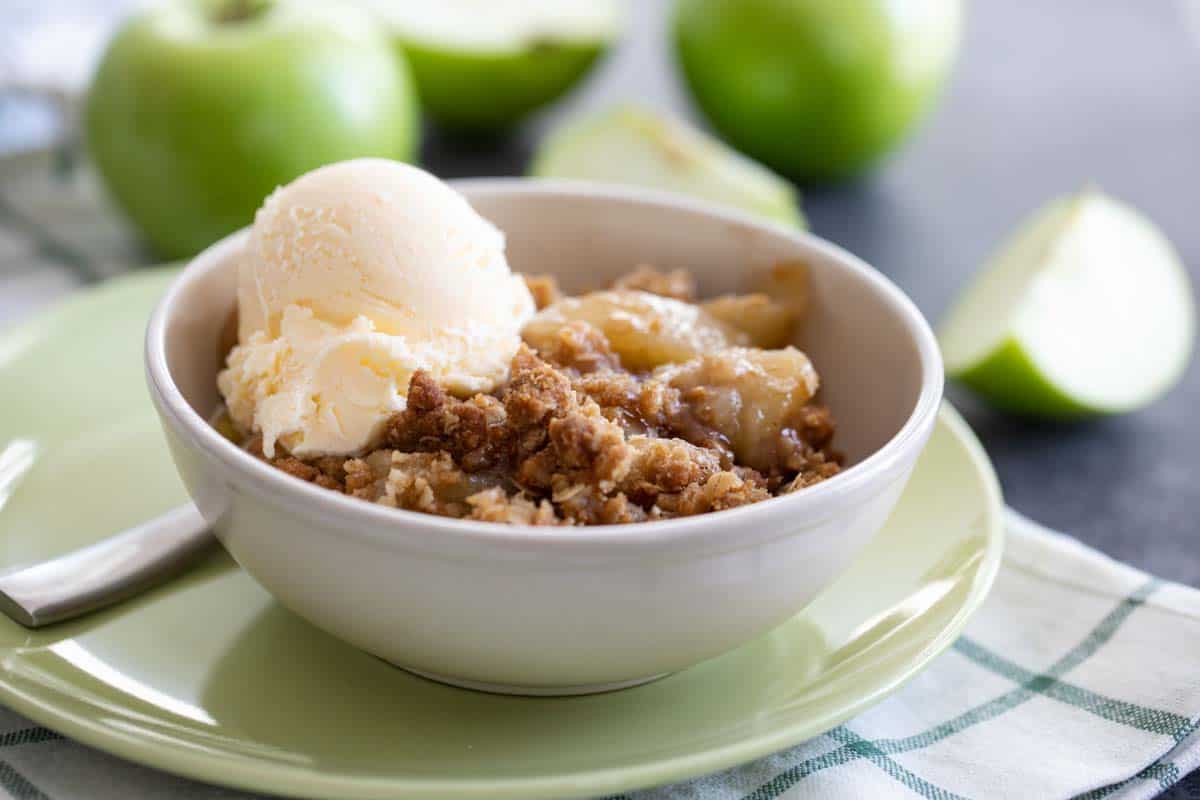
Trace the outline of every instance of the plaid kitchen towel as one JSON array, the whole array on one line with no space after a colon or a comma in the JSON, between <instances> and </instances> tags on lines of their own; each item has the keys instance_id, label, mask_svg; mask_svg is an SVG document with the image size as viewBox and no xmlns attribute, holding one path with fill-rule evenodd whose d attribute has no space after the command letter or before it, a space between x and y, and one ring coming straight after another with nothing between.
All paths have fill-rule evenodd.
<instances>
[{"instance_id":1,"label":"plaid kitchen towel","mask_svg":"<svg viewBox=\"0 0 1200 800\"><path fill-rule=\"evenodd\" d=\"M1200 669L1200 591L1152 578L1010 511L1004 564L986 604L954 646L894 696L855 719L803 745L747 765L692 782L631 794L637 800L700 798L752 800L816 798L1010 798L1020 800L1039 798L1151 798L1200 765Z\"/></svg>"},{"instance_id":2,"label":"plaid kitchen towel","mask_svg":"<svg viewBox=\"0 0 1200 800\"><path fill-rule=\"evenodd\" d=\"M800 746L712 776L620 796L629 800L817 798L1104 798L1150 798L1200 766L1200 591L1156 580L1009 511L1006 557L991 596L959 642L898 693L855 719ZM0 160L0 327L81 284L101 279L146 258L96 197L93 184L68 156L43 154ZM242 798L250 795L196 783L122 761L61 737L0 708L0 796L24 799L127 798Z\"/></svg>"}]
</instances>

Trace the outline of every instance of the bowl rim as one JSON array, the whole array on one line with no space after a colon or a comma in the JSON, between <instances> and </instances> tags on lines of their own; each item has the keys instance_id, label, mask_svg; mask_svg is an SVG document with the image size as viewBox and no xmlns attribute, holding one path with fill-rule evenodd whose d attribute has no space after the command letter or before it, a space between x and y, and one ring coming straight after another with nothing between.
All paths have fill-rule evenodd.
<instances>
[{"instance_id":1,"label":"bowl rim","mask_svg":"<svg viewBox=\"0 0 1200 800\"><path fill-rule=\"evenodd\" d=\"M944 388L944 374L939 347L931 327L910 298L886 276L846 250L810 232L763 219L749 213L672 193L621 185L554 179L501 177L452 180L449 185L472 199L476 197L530 195L584 197L608 202L684 210L722 222L763 229L821 255L866 283L901 317L916 346L922 382L915 405L900 429L874 452L852 467L803 491L713 513L671 519L607 525L556 527L457 519L363 502L294 478L252 456L217 432L186 400L172 378L166 354L166 328L175 308L198 278L226 261L229 252L241 246L250 229L242 228L211 245L189 261L154 307L146 331L144 354L147 382L156 405L178 434L224 468L235 485L254 488L262 497L337 523L344 534L382 541L379 528L408 529L415 527L485 543L555 545L604 545L612 542L662 544L734 526L769 527L769 520L794 514L814 524L844 510L845 500L884 478L918 452L935 423Z\"/></svg>"}]
</instances>

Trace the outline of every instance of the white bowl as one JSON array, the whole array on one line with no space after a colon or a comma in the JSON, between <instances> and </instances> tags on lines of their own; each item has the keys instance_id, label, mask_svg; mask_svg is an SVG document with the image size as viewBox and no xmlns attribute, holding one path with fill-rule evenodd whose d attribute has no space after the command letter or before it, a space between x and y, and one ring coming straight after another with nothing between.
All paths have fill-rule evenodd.
<instances>
[{"instance_id":1,"label":"white bowl","mask_svg":"<svg viewBox=\"0 0 1200 800\"><path fill-rule=\"evenodd\" d=\"M444 681L494 691L561 694L617 688L685 668L739 646L792 616L837 576L884 523L934 425L943 386L943 369L931 329L908 298L882 275L846 252L812 235L669 195L575 183L493 179L457 183L476 209L507 233L510 264L519 271L555 273L568 291L596 288L639 263L692 270L706 295L743 289L778 262L802 260L811 270L814 303L798 342L811 356L823 380L822 396L840 423L835 444L848 455L849 469L817 486L750 506L682 519L627 525L550 529L448 519L371 504L307 484L259 461L220 436L205 420L217 406L218 332L234 303L236 258L248 234L234 234L198 255L173 284L152 315L146 342L147 379L176 464L198 508L236 561L285 606L326 631L397 665Z\"/></svg>"}]
</instances>

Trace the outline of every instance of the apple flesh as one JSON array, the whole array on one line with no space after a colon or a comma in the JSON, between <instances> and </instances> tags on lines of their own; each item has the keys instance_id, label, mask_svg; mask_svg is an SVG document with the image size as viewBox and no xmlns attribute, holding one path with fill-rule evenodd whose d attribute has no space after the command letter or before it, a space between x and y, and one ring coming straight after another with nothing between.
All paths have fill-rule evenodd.
<instances>
[{"instance_id":1,"label":"apple flesh","mask_svg":"<svg viewBox=\"0 0 1200 800\"><path fill-rule=\"evenodd\" d=\"M1194 347L1197 315L1190 277L1176 249L1154 223L1130 206L1092 188L1054 202L1032 215L999 250L959 299L938 331L947 371L997 408L1024 415L1058 420L1128 412L1147 405L1177 384L1187 369Z\"/></svg>"},{"instance_id":2,"label":"apple flesh","mask_svg":"<svg viewBox=\"0 0 1200 800\"><path fill-rule=\"evenodd\" d=\"M860 172L896 146L930 107L952 66L960 36L961 0L679 0L672 27L678 60L693 96L714 127L738 149L789 177L803 181L830 181Z\"/></svg>"},{"instance_id":3,"label":"apple flesh","mask_svg":"<svg viewBox=\"0 0 1200 800\"><path fill-rule=\"evenodd\" d=\"M736 207L788 225L804 227L804 220L793 185L712 137L675 118L630 104L558 129L540 145L529 170L532 176L629 184L690 195L700 199Z\"/></svg>"},{"instance_id":4,"label":"apple flesh","mask_svg":"<svg viewBox=\"0 0 1200 800\"><path fill-rule=\"evenodd\" d=\"M89 151L111 195L162 257L185 257L248 223L267 194L313 168L344 159L373 156L412 161L418 144L419 120L415 95L407 67L367 15L354 7L294 0L174 0L132 18L115 36L102 60L86 101L85 126Z\"/></svg>"}]
</instances>

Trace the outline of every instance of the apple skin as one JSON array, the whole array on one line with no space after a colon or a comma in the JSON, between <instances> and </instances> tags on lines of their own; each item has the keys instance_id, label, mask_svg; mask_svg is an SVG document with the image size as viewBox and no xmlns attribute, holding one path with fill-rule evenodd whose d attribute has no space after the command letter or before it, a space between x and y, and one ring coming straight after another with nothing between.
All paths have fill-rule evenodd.
<instances>
[{"instance_id":1,"label":"apple skin","mask_svg":"<svg viewBox=\"0 0 1200 800\"><path fill-rule=\"evenodd\" d=\"M419 140L419 114L410 74L386 38L359 9L331 4L298 2L267 3L261 13L245 20L214 22L212 1L175 0L134 17L115 36L102 60L87 99L84 121L89 151L109 191L159 255L170 259L190 255L249 222L267 194L313 168L345 159L372 156L412 161Z\"/></svg>"},{"instance_id":2,"label":"apple skin","mask_svg":"<svg viewBox=\"0 0 1200 800\"><path fill-rule=\"evenodd\" d=\"M968 369L951 375L997 408L1010 413L1029 417L1060 421L1069 421L1118 412L1123 409L1104 409L1083 404L1064 393L1044 376L1019 340L1010 336L988 356L979 363Z\"/></svg>"},{"instance_id":3,"label":"apple skin","mask_svg":"<svg viewBox=\"0 0 1200 800\"><path fill-rule=\"evenodd\" d=\"M679 0L674 11L673 30L677 59L696 102L714 126L734 146L785 175L804 182L830 181L858 174L895 147L930 108L952 66L958 48L962 12L960 0L692 0Z\"/></svg>"},{"instance_id":4,"label":"apple skin","mask_svg":"<svg viewBox=\"0 0 1200 800\"><path fill-rule=\"evenodd\" d=\"M398 37L396 47L403 52L411 66L423 108L436 123L446 129L468 133L485 133L504 130L516 124L533 112L563 95L584 77L607 50L607 45L599 42L563 43L546 42L511 52L469 52L436 47Z\"/></svg>"}]
</instances>

